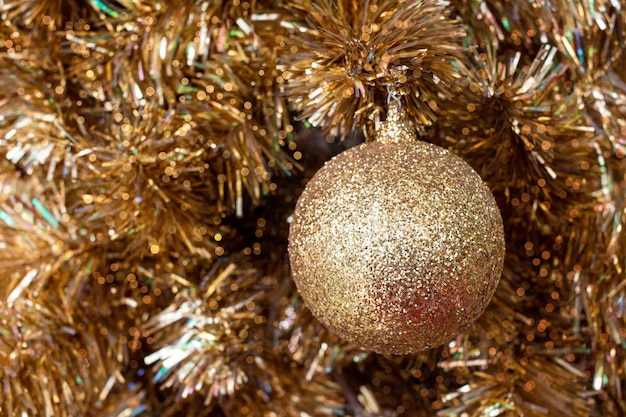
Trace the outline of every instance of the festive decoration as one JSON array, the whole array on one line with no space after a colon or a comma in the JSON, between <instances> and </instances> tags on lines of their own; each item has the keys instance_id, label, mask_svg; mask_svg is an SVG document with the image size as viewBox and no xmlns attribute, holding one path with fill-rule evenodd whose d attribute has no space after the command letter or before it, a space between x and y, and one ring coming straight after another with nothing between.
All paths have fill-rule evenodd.
<instances>
[{"instance_id":1,"label":"festive decoration","mask_svg":"<svg viewBox=\"0 0 626 417\"><path fill-rule=\"evenodd\" d=\"M294 279L303 298L316 317L344 338L380 353L406 354L438 346L464 330L483 312L498 284L504 258L504 239L502 222L495 200L478 175L461 159L441 148L419 141L411 141L411 130L392 110L382 128L379 142L362 144L335 157L322 168L307 185L296 206L289 236L289 252Z\"/></svg>"},{"instance_id":2,"label":"festive decoration","mask_svg":"<svg viewBox=\"0 0 626 417\"><path fill-rule=\"evenodd\" d=\"M430 125L436 118L438 95L434 91L444 92L448 84L460 75L452 61L461 57L460 42L465 30L449 16L451 11L446 2L413 0L401 1L390 0L357 2L350 0L329 1L324 0L319 2L295 1L292 7L298 11L295 25L298 30L285 39L292 53L281 56L286 68L282 76L288 81L286 90L295 109L314 126L319 126L333 134L346 135L356 130L362 130L370 134L375 130L373 122L375 118L384 119L387 99L390 89L398 94L407 113L420 125Z\"/></svg>"},{"instance_id":3,"label":"festive decoration","mask_svg":"<svg viewBox=\"0 0 626 417\"><path fill-rule=\"evenodd\" d=\"M0 415L98 417L304 416L389 417L531 416L618 417L626 415L626 133L626 7L618 0L310 0L2 0L0 8ZM334 155L378 134L393 142L401 132L381 133L381 121L389 120L389 97L398 101L422 139L463 158L492 190L502 216L507 251L500 283L484 315L441 347L407 355L378 355L340 338L313 317L292 280L288 255L289 218L306 182ZM387 163L385 181L403 197L408 187L393 183L395 170L409 170L395 161ZM410 227L393 230L393 236L412 231Z\"/></svg>"}]
</instances>

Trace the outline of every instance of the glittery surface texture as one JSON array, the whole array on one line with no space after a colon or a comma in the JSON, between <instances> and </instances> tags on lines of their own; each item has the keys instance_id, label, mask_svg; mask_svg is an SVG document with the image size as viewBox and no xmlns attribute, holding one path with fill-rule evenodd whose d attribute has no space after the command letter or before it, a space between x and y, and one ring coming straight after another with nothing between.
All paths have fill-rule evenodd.
<instances>
[{"instance_id":1,"label":"glittery surface texture","mask_svg":"<svg viewBox=\"0 0 626 417\"><path fill-rule=\"evenodd\" d=\"M442 148L424 142L376 143L358 145L330 160L310 181L297 203L289 235L289 253L293 278L305 302L319 320L343 338L380 353L406 354L431 348L442 344L468 327L484 311L497 287L502 269L505 249L502 220L494 198L475 171L461 159Z\"/></svg>"}]
</instances>

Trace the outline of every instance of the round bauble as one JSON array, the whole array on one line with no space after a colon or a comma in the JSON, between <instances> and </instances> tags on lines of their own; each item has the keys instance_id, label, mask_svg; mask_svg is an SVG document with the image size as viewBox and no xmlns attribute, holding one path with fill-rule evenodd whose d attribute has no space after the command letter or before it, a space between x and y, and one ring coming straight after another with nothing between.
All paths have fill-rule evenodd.
<instances>
[{"instance_id":1,"label":"round bauble","mask_svg":"<svg viewBox=\"0 0 626 417\"><path fill-rule=\"evenodd\" d=\"M423 142L378 143L372 142L349 149L326 163L307 185L296 205L289 234L289 255L293 278L304 301L318 320L343 338L378 353L407 354L441 345L467 328L486 308L498 284L504 261L505 246L502 220L494 198L477 173L462 159L442 148Z\"/></svg>"}]
</instances>

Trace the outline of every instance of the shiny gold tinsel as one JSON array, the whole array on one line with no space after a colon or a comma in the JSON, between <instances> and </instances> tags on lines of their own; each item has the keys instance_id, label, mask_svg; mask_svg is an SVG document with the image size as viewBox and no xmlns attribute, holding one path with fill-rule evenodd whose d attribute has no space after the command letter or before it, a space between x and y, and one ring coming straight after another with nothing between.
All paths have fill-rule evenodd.
<instances>
[{"instance_id":1,"label":"shiny gold tinsel","mask_svg":"<svg viewBox=\"0 0 626 417\"><path fill-rule=\"evenodd\" d=\"M61 93L63 81L58 77L51 77L48 83L33 75L41 72L28 72L11 62L14 66L0 70L0 100L5 104L0 111L0 222L0 243L3 249L0 255L0 269L4 278L4 284L0 290L0 296L17 299L22 292L36 294L46 288L51 279L55 285L72 287L68 294L71 305L77 302L81 289L90 278L87 265L96 266L101 255L99 251L89 252L93 244L80 227L69 215L65 193L69 180L63 174L73 162L68 152L73 145L73 140L66 130L61 113L61 106L53 98L63 99Z\"/></svg>"},{"instance_id":2,"label":"shiny gold tinsel","mask_svg":"<svg viewBox=\"0 0 626 417\"><path fill-rule=\"evenodd\" d=\"M501 218L493 197L475 172L459 158L436 146L389 136L403 134L399 120L387 120L381 134L381 143L364 144L340 154L324 166L310 182L297 203L289 238L289 253L294 279L302 296L314 315L342 337L375 351L383 353L405 354L438 346L462 331L483 312L497 286L502 268L504 252L504 238Z\"/></svg>"},{"instance_id":3,"label":"shiny gold tinsel","mask_svg":"<svg viewBox=\"0 0 626 417\"><path fill-rule=\"evenodd\" d=\"M450 82L460 75L450 61L461 56L460 38L465 31L449 17L447 2L437 0L417 1L365 1L343 0L335 2L323 0L314 2L296 1L289 5L288 13L296 15L293 29L285 35L285 51L281 56L281 62L284 67L282 78L286 81L285 92L302 119L331 133L345 135L361 128L371 134L374 128L374 120L384 120L389 92L401 97L403 106L412 118L421 125L428 125L435 119L440 95L445 93Z\"/></svg>"},{"instance_id":4,"label":"shiny gold tinsel","mask_svg":"<svg viewBox=\"0 0 626 417\"><path fill-rule=\"evenodd\" d=\"M91 273L101 268L108 256L97 241L72 214L68 204L67 193L78 174L73 152L77 141L65 119L67 83L63 70L50 65L55 57L35 58L38 49L23 49L26 41L2 52L0 74L0 159L0 274L3 278L0 288L0 320L4 329L0 343L0 370L3 394L0 400L0 415L57 415L64 416L87 415L97 404L107 385L122 378L120 373L127 364L127 354L117 338L130 309L119 301L105 297L105 304L98 304ZM20 33L14 32L16 42L25 40ZM116 311L116 317L109 321L111 309Z\"/></svg>"},{"instance_id":5,"label":"shiny gold tinsel","mask_svg":"<svg viewBox=\"0 0 626 417\"><path fill-rule=\"evenodd\" d=\"M207 203L207 199L218 194L218 189L211 189L207 176L208 167L205 157L211 148L208 138L201 136L202 128L192 119L186 120L172 111L167 112L150 104L137 109L121 107L112 112L102 110L99 115L108 122L99 128L93 109L85 117L79 116L77 122L82 135L76 147L76 155L73 162L77 168L77 178L68 188L68 202L73 216L82 224L86 224L97 240L125 241L122 257L152 256L164 251L175 253L189 252L207 259L214 257L217 244L213 237L220 229L221 218L216 209ZM91 120L95 122L89 130L84 124ZM193 142L198 148L193 151L190 146ZM114 181L117 187L109 187L110 181Z\"/></svg>"},{"instance_id":6,"label":"shiny gold tinsel","mask_svg":"<svg viewBox=\"0 0 626 417\"><path fill-rule=\"evenodd\" d=\"M456 14L470 29L470 33L488 34L489 39L487 43L498 46L504 51L522 51L530 55L535 54L552 36L554 28L553 16L551 12L551 3L544 2L508 0L462 0L452 2L452 6L455 10Z\"/></svg>"},{"instance_id":7,"label":"shiny gold tinsel","mask_svg":"<svg viewBox=\"0 0 626 417\"><path fill-rule=\"evenodd\" d=\"M469 393L481 392L493 399L493 404L473 402L471 395L463 397L459 409L451 405L456 402L454 394L445 397L451 412L493 412L503 405L520 413L562 413L565 409L569 415L588 415L591 411L594 392L572 401L573 392L582 390L585 374L580 370L593 361L596 371L606 368L591 357L582 335L593 338L590 334L600 327L599 311L587 311L587 306L603 303L592 300L595 294L580 290L598 279L603 280L612 275L602 264L608 262L602 259L608 241L615 238L613 210L620 204L610 178L623 169L620 162L611 158L619 139L607 140L591 121L596 107L608 114L603 104L604 93L583 86L602 74L614 54L604 33L588 26L589 33L584 40L588 48L583 52L579 34L574 31L560 39L571 43L569 51L577 54L577 60L564 60L557 50L543 47L534 61L520 67L522 54L513 52L508 59L495 57L495 44L480 43L473 60L481 64L468 72L477 75L479 82L464 89L458 106L446 106L445 113L451 117L441 119L446 143L467 158L497 191L503 207L508 246L524 256L510 254L507 263L515 270L504 274L500 289L508 288L508 302L515 306L507 318L500 316L497 322L506 323L507 339L493 342L482 350L482 364L488 374L497 378L509 374L513 380L525 382L499 394L490 388L465 386ZM512 344L520 348L519 355L525 359L517 361L506 347ZM446 130L453 125L465 136L460 140ZM501 84L506 73L511 76L517 72L520 80ZM496 318L507 310L501 305L497 310L486 313ZM501 352L509 358L490 357L486 352ZM549 380L550 396L541 395L547 387L538 387ZM486 331L478 327L475 340L481 340ZM523 93L524 86L531 79L535 86ZM610 354L609 362L619 361L620 355ZM598 14L595 18L599 26L606 16ZM542 374L537 373L537 358L542 364ZM518 159L513 163L501 163L508 158ZM585 319L596 324L584 328ZM469 98L477 91L483 98ZM487 115L490 124L481 126ZM595 386L599 389L602 385L597 377ZM561 15L573 16L560 8ZM497 305L503 291L495 297ZM615 408L609 400L607 410ZM493 330L487 330L487 334L498 334ZM472 363L469 357L462 364ZM538 310L536 304L546 306Z\"/></svg>"},{"instance_id":8,"label":"shiny gold tinsel","mask_svg":"<svg viewBox=\"0 0 626 417\"><path fill-rule=\"evenodd\" d=\"M276 189L270 178L277 173L288 175L298 166L284 151L293 130L286 117L286 105L283 98L274 93L276 84L274 67L275 53L270 46L262 42L249 15L255 10L247 7L204 1L195 5L174 3L165 5L153 14L138 8L129 16L115 17L116 29L113 34L107 26L99 26L88 31L73 32L66 35L66 47L73 55L69 74L84 90L99 100L123 101L135 109L148 102L176 113L168 113L175 119L195 119L191 122L202 126L202 132L197 133L206 143L203 159L207 163L205 182L216 190L209 195L218 203L218 211L243 215L244 198L250 197L254 204L259 204L261 197ZM113 87L111 92L101 89L103 76Z\"/></svg>"},{"instance_id":9,"label":"shiny gold tinsel","mask_svg":"<svg viewBox=\"0 0 626 417\"><path fill-rule=\"evenodd\" d=\"M173 387L180 399L198 392L205 398L204 405L212 405L217 398L234 396L243 386L252 382L258 377L267 378L267 383L272 385L272 370L263 359L260 343L265 317L259 313L261 305L259 299L263 292L262 283L257 283L254 271L238 269L234 263L222 268L214 268L201 287L191 286L180 291L172 305L153 317L145 324L144 329L154 341L152 347L155 351L144 358L146 364L153 367L155 374L154 380L164 389Z\"/></svg>"},{"instance_id":10,"label":"shiny gold tinsel","mask_svg":"<svg viewBox=\"0 0 626 417\"><path fill-rule=\"evenodd\" d=\"M85 321L85 317L69 316L63 298L56 298L55 289L51 287L46 290L45 300L21 297L9 303L5 298L1 303L0 324L0 384L3 394L0 398L0 413L7 416L20 415L51 415L67 417L88 414L107 381L119 372L115 358L107 357L110 347L107 340L101 336L103 327L96 322ZM46 306L39 302L46 301Z\"/></svg>"},{"instance_id":11,"label":"shiny gold tinsel","mask_svg":"<svg viewBox=\"0 0 626 417\"><path fill-rule=\"evenodd\" d=\"M425 0L284 0L3 0L0 9L0 415L183 417L220 416L286 416L423 417L464 415L614 417L626 416L626 260L625 180L626 170L626 9L618 0ZM494 189L504 222L507 250L502 279L489 307L476 323L443 346L414 355L386 356L364 351L329 332L305 308L292 283L287 258L288 217L307 178L346 143L334 145L325 133L375 132L386 119L389 96L400 99L424 137L464 157ZM310 123L327 130L305 129Z\"/></svg>"},{"instance_id":12,"label":"shiny gold tinsel","mask_svg":"<svg viewBox=\"0 0 626 417\"><path fill-rule=\"evenodd\" d=\"M604 75L621 53L626 41L623 37L626 24L622 8L618 3L604 0L597 2L582 2L578 4L571 1L561 0L551 9L554 31L555 43L572 64L576 79L586 84Z\"/></svg>"},{"instance_id":13,"label":"shiny gold tinsel","mask_svg":"<svg viewBox=\"0 0 626 417\"><path fill-rule=\"evenodd\" d=\"M591 197L592 193L600 188L599 172L575 162L585 157L601 158L601 150L594 141L597 137L582 113L583 103L579 91L566 92L564 75L568 67L557 61L558 53L557 48L544 47L535 59L524 63L521 53L515 52L508 57L497 57L493 46L487 45L484 52L475 51L470 65L466 70L467 82L463 84L459 97L442 111L441 126L442 144L458 151L480 174L489 184L498 197L521 216L515 221L522 221L529 212L524 208L532 204L533 219L538 227L558 227L565 219L564 215L572 214L574 218L582 211L592 212L597 200ZM574 194L579 197L573 202L566 198Z\"/></svg>"}]
</instances>

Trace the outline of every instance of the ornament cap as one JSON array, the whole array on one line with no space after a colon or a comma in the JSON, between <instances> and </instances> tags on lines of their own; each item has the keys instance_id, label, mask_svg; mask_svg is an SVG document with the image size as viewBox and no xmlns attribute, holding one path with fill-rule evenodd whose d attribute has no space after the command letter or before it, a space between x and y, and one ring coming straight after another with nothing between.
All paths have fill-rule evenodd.
<instances>
[{"instance_id":1,"label":"ornament cap","mask_svg":"<svg viewBox=\"0 0 626 417\"><path fill-rule=\"evenodd\" d=\"M411 121L407 117L404 111L401 110L401 104L399 100L391 102L390 104L386 120L380 124L380 126L376 134L375 141L383 144L398 143L417 142L418 140L415 127Z\"/></svg>"}]
</instances>

